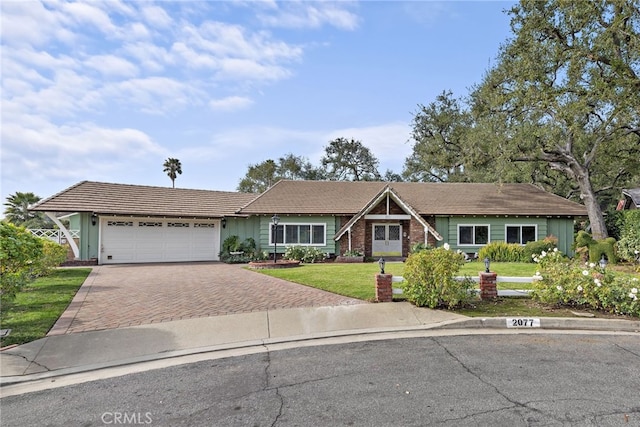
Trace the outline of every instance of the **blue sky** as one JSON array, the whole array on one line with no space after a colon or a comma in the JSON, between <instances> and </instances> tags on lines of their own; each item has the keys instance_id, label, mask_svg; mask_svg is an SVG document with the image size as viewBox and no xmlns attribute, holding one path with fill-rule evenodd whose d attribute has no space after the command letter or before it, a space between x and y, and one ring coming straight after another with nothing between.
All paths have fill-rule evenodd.
<instances>
[{"instance_id":1,"label":"blue sky","mask_svg":"<svg viewBox=\"0 0 640 427\"><path fill-rule=\"evenodd\" d=\"M1 200L17 191L34 193L44 199L82 180L170 187L171 181L161 169L165 158L173 157L181 160L184 173L177 178L176 187L234 191L249 165L291 154L306 157L316 166L330 140L340 137L360 139L380 161L380 172L390 169L399 174L412 146L409 139L413 114L419 104L430 104L442 90L452 90L458 97L479 81L510 34L508 14L503 13L513 2L446 2L412 1L314 2L232 1L128 2L111 0L102 2L22 1L7 0L0 3L2 41Z\"/></svg>"}]
</instances>

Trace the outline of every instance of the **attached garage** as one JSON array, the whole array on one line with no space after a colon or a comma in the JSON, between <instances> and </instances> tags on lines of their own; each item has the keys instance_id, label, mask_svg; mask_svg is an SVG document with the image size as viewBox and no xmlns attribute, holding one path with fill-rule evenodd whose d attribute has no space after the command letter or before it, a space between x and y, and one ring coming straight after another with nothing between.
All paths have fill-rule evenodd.
<instances>
[{"instance_id":1,"label":"attached garage","mask_svg":"<svg viewBox=\"0 0 640 427\"><path fill-rule=\"evenodd\" d=\"M194 220L155 218L104 218L100 219L100 247L99 264L199 261L214 261L219 260L220 220Z\"/></svg>"},{"instance_id":2,"label":"attached garage","mask_svg":"<svg viewBox=\"0 0 640 427\"><path fill-rule=\"evenodd\" d=\"M55 218L59 213L67 213L81 233L77 246L73 248L75 260L94 262L101 264L181 262L202 261L218 261L222 241L239 230L234 226L239 218L246 217L236 211L256 198L255 194L232 192L144 186L83 181L31 207L35 211L41 211ZM58 221L58 226L69 234L64 225ZM228 220L230 227L226 227Z\"/></svg>"}]
</instances>

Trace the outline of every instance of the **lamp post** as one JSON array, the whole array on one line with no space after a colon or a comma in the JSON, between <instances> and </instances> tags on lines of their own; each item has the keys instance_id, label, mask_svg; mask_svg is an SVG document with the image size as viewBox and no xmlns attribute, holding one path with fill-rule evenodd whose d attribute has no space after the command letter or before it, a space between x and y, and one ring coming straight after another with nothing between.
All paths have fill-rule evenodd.
<instances>
[{"instance_id":1,"label":"lamp post","mask_svg":"<svg viewBox=\"0 0 640 427\"><path fill-rule=\"evenodd\" d=\"M604 270L606 268L607 264L607 260L605 259L605 255L603 254L599 262L600 267Z\"/></svg>"},{"instance_id":2,"label":"lamp post","mask_svg":"<svg viewBox=\"0 0 640 427\"><path fill-rule=\"evenodd\" d=\"M385 269L385 263L386 265L384 258L380 258L378 262L380 269L380 274L385 274L384 267Z\"/></svg>"},{"instance_id":3,"label":"lamp post","mask_svg":"<svg viewBox=\"0 0 640 427\"><path fill-rule=\"evenodd\" d=\"M274 263L277 263L277 227L280 219L278 215L274 214L271 219L272 221L273 226L272 230L274 245Z\"/></svg>"},{"instance_id":4,"label":"lamp post","mask_svg":"<svg viewBox=\"0 0 640 427\"><path fill-rule=\"evenodd\" d=\"M485 267L485 271L486 273L490 273L490 261L488 257L487 256L484 260Z\"/></svg>"}]
</instances>

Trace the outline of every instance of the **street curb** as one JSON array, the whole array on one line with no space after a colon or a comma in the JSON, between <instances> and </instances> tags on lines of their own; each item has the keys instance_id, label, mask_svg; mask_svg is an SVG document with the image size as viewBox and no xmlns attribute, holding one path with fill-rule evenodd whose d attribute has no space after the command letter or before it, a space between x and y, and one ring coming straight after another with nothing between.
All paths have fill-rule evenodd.
<instances>
[{"instance_id":1,"label":"street curb","mask_svg":"<svg viewBox=\"0 0 640 427\"><path fill-rule=\"evenodd\" d=\"M617 332L631 332L640 333L640 321L636 321L612 319L583 319L542 317L533 319L539 319L540 325L539 327L524 326L520 327L508 327L510 319L531 319L533 317L515 316L513 317L473 318L459 321L454 324L440 326L441 329L464 328L484 328L505 329L507 328L525 330L529 329L570 330L581 330Z\"/></svg>"},{"instance_id":2,"label":"street curb","mask_svg":"<svg viewBox=\"0 0 640 427\"><path fill-rule=\"evenodd\" d=\"M364 329L357 329L309 334L289 337L269 338L226 344L221 344L203 347L172 351L96 364L65 368L50 371L31 374L0 377L0 387L29 383L44 380L52 380L57 377L79 374L108 369L190 356L196 356L211 353L228 353L225 357L234 357L233 352L251 353L270 346L278 346L286 344L295 344L290 347L306 345L322 345L321 341L332 339L350 339L357 341L368 340L361 337L371 337L387 334L384 339L406 338L402 336L395 337L389 334L397 334L436 331L460 331L459 335L470 334L475 330L508 329L515 333L527 333L544 330L557 331L591 331L595 334L602 332L640 333L640 321L606 319L537 318L540 322L540 327L507 327L510 319L525 319L525 317L498 317L496 318L474 318L458 320L452 320L422 325Z\"/></svg>"}]
</instances>

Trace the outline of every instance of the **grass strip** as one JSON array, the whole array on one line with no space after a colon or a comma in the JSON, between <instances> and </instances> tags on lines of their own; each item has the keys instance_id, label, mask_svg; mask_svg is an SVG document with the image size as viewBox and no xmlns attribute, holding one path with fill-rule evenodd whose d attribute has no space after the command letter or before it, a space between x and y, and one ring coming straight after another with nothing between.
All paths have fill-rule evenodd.
<instances>
[{"instance_id":1,"label":"grass strip","mask_svg":"<svg viewBox=\"0 0 640 427\"><path fill-rule=\"evenodd\" d=\"M0 340L0 346L5 346L30 342L44 337L71 302L76 293L91 271L91 268L72 268L68 269L58 269L48 276L38 278L33 282L23 288L16 296L15 300L3 306L0 315L0 329L11 329L10 334Z\"/></svg>"}]
</instances>

